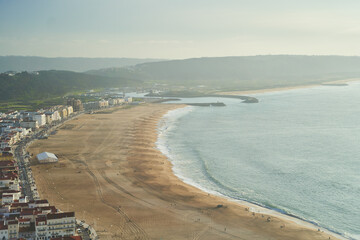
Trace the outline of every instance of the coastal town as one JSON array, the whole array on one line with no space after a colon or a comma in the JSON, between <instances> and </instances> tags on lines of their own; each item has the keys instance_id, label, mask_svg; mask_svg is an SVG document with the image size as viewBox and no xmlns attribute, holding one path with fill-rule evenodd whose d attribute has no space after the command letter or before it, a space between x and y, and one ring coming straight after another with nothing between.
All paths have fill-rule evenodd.
<instances>
[{"instance_id":1,"label":"coastal town","mask_svg":"<svg viewBox=\"0 0 360 240\"><path fill-rule=\"evenodd\" d=\"M89 225L82 220L76 218L76 213L59 209L46 199L42 199L37 190L36 184L32 175L31 164L33 160L39 164L51 164L59 161L58 157L54 154L45 151L35 156L30 155L27 149L33 142L39 139L46 139L51 135L55 134L59 125L84 113L93 113L93 111L132 103L132 97L117 97L82 103L80 99L70 98L66 99L66 104L62 105L53 106L47 109L42 109L33 112L29 111L11 111L4 113L0 113L0 194L1 198L0 217L0 239L26 239L33 240L38 239L42 240L53 239L98 239L97 235L93 227Z\"/></svg>"},{"instance_id":2,"label":"coastal town","mask_svg":"<svg viewBox=\"0 0 360 240\"><path fill-rule=\"evenodd\" d=\"M357 105L360 100L360 13L360 1L286 1L282 0L234 1L156 1L22 0L12 1L0 0L0 240L246 240L360 240L360 153L358 145L360 138L360 115Z\"/></svg>"}]
</instances>

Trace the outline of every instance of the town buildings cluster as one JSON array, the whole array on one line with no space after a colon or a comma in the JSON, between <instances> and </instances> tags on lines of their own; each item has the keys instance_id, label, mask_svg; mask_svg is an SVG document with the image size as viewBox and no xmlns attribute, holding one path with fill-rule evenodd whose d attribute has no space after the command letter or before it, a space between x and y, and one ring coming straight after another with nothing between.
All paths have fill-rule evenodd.
<instances>
[{"instance_id":1,"label":"town buildings cluster","mask_svg":"<svg viewBox=\"0 0 360 240\"><path fill-rule=\"evenodd\" d=\"M27 136L40 128L46 128L65 120L74 114L74 112L91 111L109 107L113 107L119 105L132 103L132 97L127 97L123 98L119 97L109 98L106 100L102 99L98 101L83 103L78 99L71 98L67 99L67 105L61 105L53 106L47 109L42 109L34 112L28 111L10 111L6 113L0 113L0 155L11 155L11 150L14 145L21 140L27 137Z\"/></svg>"},{"instance_id":2,"label":"town buildings cluster","mask_svg":"<svg viewBox=\"0 0 360 240\"><path fill-rule=\"evenodd\" d=\"M6 157L0 156L0 194L1 198L0 217L0 238L5 240L10 239L37 239L41 240L54 239L60 237L70 237L75 235L76 223L74 212L62 212L54 206L51 206L47 200L34 199L30 199L22 192L19 176L19 168L16 162Z\"/></svg>"},{"instance_id":3,"label":"town buildings cluster","mask_svg":"<svg viewBox=\"0 0 360 240\"><path fill-rule=\"evenodd\" d=\"M54 206L51 206L47 200L40 200L35 183L32 177L31 169L28 164L22 157L20 161L15 161L17 155L15 149L24 149L18 147L26 142L30 142L41 131L45 132L45 130L67 118L74 114L73 106L68 106L58 105L45 110L41 110L33 112L29 111L12 111L5 113L0 113L0 215L0 240L4 239L39 239L43 240L51 239L55 239L59 237L71 237L75 235L76 223L74 212L62 212Z\"/></svg>"},{"instance_id":4,"label":"town buildings cluster","mask_svg":"<svg viewBox=\"0 0 360 240\"><path fill-rule=\"evenodd\" d=\"M51 206L46 199L40 199L32 174L28 159L29 157L26 152L26 146L33 140L39 138L46 138L48 133L53 131L51 127L55 126L70 117L75 116L75 112L90 111L133 102L131 97L123 98L117 97L115 98L109 98L83 104L79 99L70 98L66 101L67 105L59 105L36 111L12 111L5 113L0 113L0 226L0 240L13 239L45 240L54 239L60 239L64 237L68 239L81 239L81 236L76 236L76 221L74 212L62 212L54 206ZM57 158L54 154L45 152L37 156L40 163L56 162ZM88 226L91 231L91 236L96 239L96 232Z\"/></svg>"},{"instance_id":5,"label":"town buildings cluster","mask_svg":"<svg viewBox=\"0 0 360 240\"><path fill-rule=\"evenodd\" d=\"M108 98L107 100L103 99L102 99L98 101L87 102L82 104L84 109L85 110L87 111L96 110L109 107L113 107L118 105L127 104L131 104L133 99L131 98L133 97L126 97L124 98L117 97L113 98Z\"/></svg>"},{"instance_id":6,"label":"town buildings cluster","mask_svg":"<svg viewBox=\"0 0 360 240\"><path fill-rule=\"evenodd\" d=\"M6 155L11 153L11 147L21 140L23 139L33 132L42 127L50 126L54 123L59 122L62 120L66 119L73 114L73 106L68 106L58 105L45 110L41 110L33 112L29 111L12 111L5 113L0 113L0 154Z\"/></svg>"}]
</instances>

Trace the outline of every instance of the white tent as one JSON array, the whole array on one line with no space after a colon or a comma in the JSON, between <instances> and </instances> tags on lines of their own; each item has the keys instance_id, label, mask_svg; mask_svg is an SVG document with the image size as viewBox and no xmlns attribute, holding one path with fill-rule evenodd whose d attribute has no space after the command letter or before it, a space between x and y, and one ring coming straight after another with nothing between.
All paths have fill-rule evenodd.
<instances>
[{"instance_id":1,"label":"white tent","mask_svg":"<svg viewBox=\"0 0 360 240\"><path fill-rule=\"evenodd\" d=\"M37 155L37 159L38 159L40 163L57 162L58 160L58 159L55 154L47 152L42 152L44 153L41 153Z\"/></svg>"}]
</instances>

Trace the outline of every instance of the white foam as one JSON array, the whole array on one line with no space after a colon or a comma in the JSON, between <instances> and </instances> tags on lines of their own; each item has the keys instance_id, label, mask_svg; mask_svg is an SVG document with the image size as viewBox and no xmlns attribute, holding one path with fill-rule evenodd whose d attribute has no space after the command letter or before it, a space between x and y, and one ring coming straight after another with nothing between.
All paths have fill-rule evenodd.
<instances>
[{"instance_id":1,"label":"white foam","mask_svg":"<svg viewBox=\"0 0 360 240\"><path fill-rule=\"evenodd\" d=\"M225 198L231 201L236 202L242 205L249 207L250 211L257 213L267 214L279 217L307 227L315 229L319 229L331 235L340 239L360 239L359 236L354 236L346 235L343 237L335 233L331 232L326 229L317 226L309 222L287 215L278 212L274 210L268 209L252 203L246 201L238 200L234 199L219 192L209 189L189 178L185 177L186 174L182 174L182 169L175 164L173 164L173 172L179 179L185 183L195 187L205 192ZM158 124L158 136L156 146L172 163L176 162L177 156L172 152L171 148L168 144L168 138L172 131L178 127L178 123L180 119L194 110L195 108L191 106L187 106L187 107L175 109L170 111L164 115Z\"/></svg>"},{"instance_id":2,"label":"white foam","mask_svg":"<svg viewBox=\"0 0 360 240\"><path fill-rule=\"evenodd\" d=\"M190 106L186 107L168 111L161 119L158 124L158 137L156 143L156 147L166 156L171 160L172 159L171 155L171 151L170 148L167 143L167 136L170 131L177 127L176 123L180 120L179 119L192 111L193 111L194 107Z\"/></svg>"}]
</instances>

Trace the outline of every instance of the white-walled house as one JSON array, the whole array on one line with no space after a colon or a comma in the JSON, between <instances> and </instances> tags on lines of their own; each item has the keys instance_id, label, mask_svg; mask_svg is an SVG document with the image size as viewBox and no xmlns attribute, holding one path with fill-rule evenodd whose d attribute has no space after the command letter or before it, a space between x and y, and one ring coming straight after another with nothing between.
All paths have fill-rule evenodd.
<instances>
[{"instance_id":1,"label":"white-walled house","mask_svg":"<svg viewBox=\"0 0 360 240\"><path fill-rule=\"evenodd\" d=\"M125 100L127 103L132 103L133 99L132 97L126 97Z\"/></svg>"},{"instance_id":2,"label":"white-walled house","mask_svg":"<svg viewBox=\"0 0 360 240\"><path fill-rule=\"evenodd\" d=\"M68 117L68 113L67 108L63 108L59 110L58 109L61 118L64 119L66 119Z\"/></svg>"},{"instance_id":3,"label":"white-walled house","mask_svg":"<svg viewBox=\"0 0 360 240\"><path fill-rule=\"evenodd\" d=\"M10 220L12 221L8 221L8 231L9 239L18 239L19 227L18 220Z\"/></svg>"},{"instance_id":4,"label":"white-walled house","mask_svg":"<svg viewBox=\"0 0 360 240\"><path fill-rule=\"evenodd\" d=\"M13 190L9 190L2 193L2 202L3 206L5 204L12 203L16 200L19 200L21 196L21 193L22 192Z\"/></svg>"},{"instance_id":5,"label":"white-walled house","mask_svg":"<svg viewBox=\"0 0 360 240\"><path fill-rule=\"evenodd\" d=\"M28 128L17 127L13 127L7 126L8 127L3 127L2 130L3 133L12 133L16 132L20 135L18 136L20 139L24 137L30 133L31 133L31 129L30 128L26 129Z\"/></svg>"},{"instance_id":6,"label":"white-walled house","mask_svg":"<svg viewBox=\"0 0 360 240\"><path fill-rule=\"evenodd\" d=\"M63 212L65 213L61 213L47 214L46 217L47 231L47 235L48 239L58 237L71 236L75 235L75 216L74 212ZM37 227L42 226L39 224L36 228L37 235L38 235L40 228Z\"/></svg>"},{"instance_id":7,"label":"white-walled house","mask_svg":"<svg viewBox=\"0 0 360 240\"><path fill-rule=\"evenodd\" d=\"M0 239L4 239L5 240L9 239L8 229L8 225L6 225L4 221L1 221L0 224Z\"/></svg>"},{"instance_id":8,"label":"white-walled house","mask_svg":"<svg viewBox=\"0 0 360 240\"><path fill-rule=\"evenodd\" d=\"M106 100L103 100L99 101L99 106L100 108L107 107L109 106L109 102Z\"/></svg>"},{"instance_id":9,"label":"white-walled house","mask_svg":"<svg viewBox=\"0 0 360 240\"><path fill-rule=\"evenodd\" d=\"M46 123L46 118L45 114L41 113L35 113L37 114L33 115L32 119L38 122L39 127L44 126Z\"/></svg>"},{"instance_id":10,"label":"white-walled house","mask_svg":"<svg viewBox=\"0 0 360 240\"><path fill-rule=\"evenodd\" d=\"M28 120L20 122L20 126L24 128L28 128L35 129L39 128L38 122L33 120Z\"/></svg>"},{"instance_id":11,"label":"white-walled house","mask_svg":"<svg viewBox=\"0 0 360 240\"><path fill-rule=\"evenodd\" d=\"M58 111L54 111L52 116L52 120L55 121L60 121L61 119L60 113Z\"/></svg>"},{"instance_id":12,"label":"white-walled house","mask_svg":"<svg viewBox=\"0 0 360 240\"><path fill-rule=\"evenodd\" d=\"M69 117L71 114L73 114L73 107L71 106L67 106L67 112Z\"/></svg>"},{"instance_id":13,"label":"white-walled house","mask_svg":"<svg viewBox=\"0 0 360 240\"><path fill-rule=\"evenodd\" d=\"M49 207L50 205L48 201L44 199L45 200L35 200L28 203L29 208L44 207Z\"/></svg>"},{"instance_id":14,"label":"white-walled house","mask_svg":"<svg viewBox=\"0 0 360 240\"><path fill-rule=\"evenodd\" d=\"M45 113L46 117L46 122L47 124L51 124L54 121L60 121L61 119L61 117L58 111L55 111L51 112L47 112Z\"/></svg>"}]
</instances>

